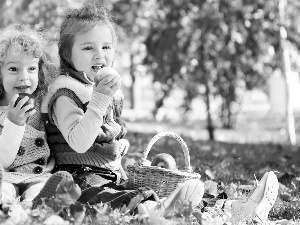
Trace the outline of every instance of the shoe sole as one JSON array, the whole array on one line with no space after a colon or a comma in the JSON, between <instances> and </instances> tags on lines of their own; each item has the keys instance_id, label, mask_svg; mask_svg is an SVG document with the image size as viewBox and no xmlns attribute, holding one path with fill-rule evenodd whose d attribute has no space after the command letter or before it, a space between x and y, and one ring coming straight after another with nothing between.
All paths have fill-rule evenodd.
<instances>
[{"instance_id":1,"label":"shoe sole","mask_svg":"<svg viewBox=\"0 0 300 225\"><path fill-rule=\"evenodd\" d=\"M185 201L192 202L192 206L194 207L198 205L200 203L204 193L204 187L202 183L198 182L197 181L196 186L194 183L190 183L193 185L187 186L189 185L184 185L186 186L182 187L182 191L180 193L180 199L184 199ZM197 196L199 196L199 199L194 199L196 193ZM189 182L188 180L187 182Z\"/></svg>"},{"instance_id":2,"label":"shoe sole","mask_svg":"<svg viewBox=\"0 0 300 225\"><path fill-rule=\"evenodd\" d=\"M279 186L278 181L276 175L272 172L268 172L263 176L267 176L265 182L264 186L265 185L263 193L260 201L258 202L250 198L245 202L241 205L238 205L233 208L232 207L232 212L235 216L230 219L233 224L237 224L242 221L243 222L249 222L256 221L260 224L265 224L269 213L275 202L277 197Z\"/></svg>"},{"instance_id":3,"label":"shoe sole","mask_svg":"<svg viewBox=\"0 0 300 225\"><path fill-rule=\"evenodd\" d=\"M256 222L259 222L262 224L265 224L267 220L268 216L268 215L274 204L277 198L278 193L279 185L276 175L272 172L269 172L268 177L267 175L266 186L264 192L263 197L261 201L257 207L255 209L255 215L254 220L260 220Z\"/></svg>"},{"instance_id":4,"label":"shoe sole","mask_svg":"<svg viewBox=\"0 0 300 225\"><path fill-rule=\"evenodd\" d=\"M176 203L179 201L191 202L192 203L192 207L195 207L200 204L201 201L204 193L204 187L201 181L196 180L189 180L185 182L171 193L170 197L173 199L171 200L168 205L168 197L162 204L166 211L162 214L165 216L169 214L170 212L175 211L178 207ZM198 196L197 200L194 196ZM174 194L173 198L172 195L173 193L175 193ZM167 202L167 207L166 205Z\"/></svg>"}]
</instances>

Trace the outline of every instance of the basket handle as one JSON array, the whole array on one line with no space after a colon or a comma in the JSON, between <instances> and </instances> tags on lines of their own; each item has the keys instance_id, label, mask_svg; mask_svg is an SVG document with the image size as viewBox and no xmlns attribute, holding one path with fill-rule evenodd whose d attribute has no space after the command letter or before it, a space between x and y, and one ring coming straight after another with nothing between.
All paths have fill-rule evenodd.
<instances>
[{"instance_id":1,"label":"basket handle","mask_svg":"<svg viewBox=\"0 0 300 225\"><path fill-rule=\"evenodd\" d=\"M185 160L185 165L184 170L188 172L192 172L193 171L191 166L190 163L190 158L188 149L186 144L182 138L180 136L173 132L163 132L156 134L148 143L143 153L142 154L141 162L142 166L149 164L149 161L146 159L151 148L156 141L163 137L171 137L178 141L183 151Z\"/></svg>"}]
</instances>

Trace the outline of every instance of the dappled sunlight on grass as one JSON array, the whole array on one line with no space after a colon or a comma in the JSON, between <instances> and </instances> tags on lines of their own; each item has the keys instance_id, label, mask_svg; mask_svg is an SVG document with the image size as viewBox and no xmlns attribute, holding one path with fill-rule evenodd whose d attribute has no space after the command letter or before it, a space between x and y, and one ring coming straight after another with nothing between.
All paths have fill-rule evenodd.
<instances>
[{"instance_id":1,"label":"dappled sunlight on grass","mask_svg":"<svg viewBox=\"0 0 300 225\"><path fill-rule=\"evenodd\" d=\"M300 219L299 209L299 196L295 196L295 192L299 194L299 183L297 179L300 177L300 153L299 148L288 145L267 143L244 144L231 142L225 142L201 140L194 139L188 135L180 135L188 146L191 164L195 172L200 173L202 181L212 180L227 187L233 184L238 186L243 185L254 185L263 175L266 171L275 171L279 180L286 189L279 191L284 194L288 190L289 194L294 196L295 201L291 201L286 199L282 200L280 194L280 203L277 202L271 212L269 218L273 220L285 219L292 220ZM180 170L184 169L184 157L181 147L175 139L165 137L158 140L152 147L148 155L148 160L152 160L155 155L162 152L170 154L174 157ZM156 133L152 133L128 132L127 137L131 144L130 149L123 162L130 158L132 163L139 159L146 145ZM282 178L287 177L287 179Z\"/></svg>"}]
</instances>

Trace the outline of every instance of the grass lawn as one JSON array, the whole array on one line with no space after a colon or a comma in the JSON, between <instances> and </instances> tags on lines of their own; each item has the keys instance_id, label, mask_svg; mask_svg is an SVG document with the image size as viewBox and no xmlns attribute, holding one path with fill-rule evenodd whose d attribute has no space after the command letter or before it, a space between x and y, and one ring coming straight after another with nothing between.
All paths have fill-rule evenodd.
<instances>
[{"instance_id":1,"label":"grass lawn","mask_svg":"<svg viewBox=\"0 0 300 225\"><path fill-rule=\"evenodd\" d=\"M251 131L236 131L216 130L216 136L228 140L228 142L205 140L205 130L201 129L195 129L184 126L179 127L175 126L168 126L162 123L154 125L151 130L147 124L133 123L129 123L129 130L127 137L131 144L130 150L127 156L129 160L123 159L123 165L132 164L135 159L139 159L142 152L149 141L154 135L162 131L174 131L180 135L188 146L191 164L195 172L200 173L203 181L213 180L220 184L227 187L233 184L238 186L249 185L253 185L255 179L259 180L266 171L275 171L280 184L279 196L269 216L269 220L278 220L285 219L294 221L300 219L300 202L299 198L300 182L300 150L298 146L291 146L286 144L276 143L276 135L280 136L280 130L260 130L260 135L254 131L251 138L255 137L270 137L275 138L272 144L268 139L256 139L256 143L238 143L243 141L238 140L245 140ZM157 154L162 152L171 154L176 160L179 169L183 169L184 163L184 156L180 145L175 139L168 137L158 139L152 147L147 158L150 160ZM218 194L225 189L218 189Z\"/></svg>"},{"instance_id":2,"label":"grass lawn","mask_svg":"<svg viewBox=\"0 0 300 225\"><path fill-rule=\"evenodd\" d=\"M131 145L129 151L122 161L125 171L127 165L135 163L140 157L150 139L160 132L165 131L172 131L180 135L186 143L189 150L190 161L194 171L200 174L207 192L214 196L220 196L224 192L230 195L229 190L236 190L230 194L246 195L251 187L268 171L275 171L280 183L279 195L269 215L269 221L275 221L271 224L300 224L300 151L299 147L282 144L283 136L279 129L233 130L216 130L216 141L208 141L205 129L195 126L160 123L151 121L146 123L136 122L129 122L127 138ZM8 208L0 210L0 224L45 224L49 225L54 224L68 225L91 224L149 224L153 225L160 224L184 224L207 225L211 224L222 225L222 222L209 223L197 217L188 210L184 217L175 217L170 220L158 218L149 221L136 217L130 216L121 211L107 211L103 214L98 212L104 209L98 210L93 208L94 215L87 214L86 208L71 208L49 207L49 203L36 210L30 210L30 203L16 203L22 207ZM183 170L184 166L184 156L180 144L174 139L167 136L156 141L151 148L147 159L151 161L157 153L170 153L176 160L178 169ZM211 184L215 184L216 189L211 189ZM208 201L216 199L212 197Z\"/></svg>"}]
</instances>

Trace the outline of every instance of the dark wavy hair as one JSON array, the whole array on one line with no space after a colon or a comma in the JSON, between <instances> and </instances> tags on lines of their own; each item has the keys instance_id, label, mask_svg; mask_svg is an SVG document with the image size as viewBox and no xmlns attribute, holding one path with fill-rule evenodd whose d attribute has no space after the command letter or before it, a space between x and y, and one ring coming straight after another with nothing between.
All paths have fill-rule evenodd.
<instances>
[{"instance_id":1,"label":"dark wavy hair","mask_svg":"<svg viewBox=\"0 0 300 225\"><path fill-rule=\"evenodd\" d=\"M46 92L51 81L57 76L58 72L58 65L53 64L53 58L55 54L51 53L50 52L54 43L47 38L46 35L41 32L39 32L27 25L13 24L0 31L0 67L2 66L7 56L7 53L10 51L14 52L14 54L18 54L22 52L32 55L39 58L39 71L38 73L39 77L37 89L34 91L33 95L36 97L42 96ZM2 82L2 77L0 72L0 98L2 98L4 94L4 90Z\"/></svg>"},{"instance_id":2,"label":"dark wavy hair","mask_svg":"<svg viewBox=\"0 0 300 225\"><path fill-rule=\"evenodd\" d=\"M93 27L100 23L106 24L110 28L113 39L113 46L115 50L117 48L118 38L116 31L116 25L112 16L110 12L106 6L90 1L78 9L74 9L67 12L66 16L64 16L60 29L59 44L59 54L61 61L61 68L62 72L68 71L68 66L73 65L71 61L71 53L74 42L74 35L81 34L90 31Z\"/></svg>"}]
</instances>

